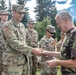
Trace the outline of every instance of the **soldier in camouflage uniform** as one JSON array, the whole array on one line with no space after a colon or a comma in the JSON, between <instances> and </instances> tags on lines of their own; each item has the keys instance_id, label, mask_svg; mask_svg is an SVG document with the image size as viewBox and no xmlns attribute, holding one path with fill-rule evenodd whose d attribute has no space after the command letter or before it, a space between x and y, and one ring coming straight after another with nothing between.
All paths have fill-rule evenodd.
<instances>
[{"instance_id":1,"label":"soldier in camouflage uniform","mask_svg":"<svg viewBox=\"0 0 76 75\"><path fill-rule=\"evenodd\" d=\"M5 41L3 35L2 28L7 20L8 20L8 12L4 10L1 10L0 15L1 20L0 23L0 75L1 75L3 70L3 67L2 62L3 64L2 59L2 54L5 49Z\"/></svg>"},{"instance_id":2,"label":"soldier in camouflage uniform","mask_svg":"<svg viewBox=\"0 0 76 75\"><path fill-rule=\"evenodd\" d=\"M28 28L26 30L26 39L27 45L33 47L33 48L37 48L38 44L38 34L36 30L34 28L35 23L34 20L30 19L28 22ZM36 71L37 67L36 69L37 65L37 57L34 55L32 55L32 58L30 57L29 56L30 62L31 75L35 75Z\"/></svg>"},{"instance_id":3,"label":"soldier in camouflage uniform","mask_svg":"<svg viewBox=\"0 0 76 75\"><path fill-rule=\"evenodd\" d=\"M24 25L20 22L22 19L24 15L25 11L23 5L15 4L12 6L12 19L5 23L5 25L2 30L3 30L4 35L7 43L6 45L7 47L5 51L3 53L3 57L2 55L4 68L2 75L30 75L30 70L28 64L28 56L27 58L28 54L30 54L32 52L36 54L38 54L38 50L39 52L38 48L36 49L35 49L31 47L27 46L26 41L26 36L25 29Z\"/></svg>"},{"instance_id":4,"label":"soldier in camouflage uniform","mask_svg":"<svg viewBox=\"0 0 76 75\"><path fill-rule=\"evenodd\" d=\"M55 67L56 66L61 66L61 71L62 75L76 75L76 28L73 23L72 18L72 16L66 11L65 10L61 11L61 12L57 14L55 20L56 18L56 22L58 27L62 32L66 33L66 38L62 45L62 47L60 51L61 51L61 55L60 52L51 52L47 51L47 53L45 50L39 54L49 55L50 56L60 57L61 60L53 60L47 61L47 63L50 67L51 68Z\"/></svg>"},{"instance_id":5,"label":"soldier in camouflage uniform","mask_svg":"<svg viewBox=\"0 0 76 75\"><path fill-rule=\"evenodd\" d=\"M60 52L60 49L64 40L66 37L66 33L61 32L60 35L60 39L57 44L56 47L57 45L57 51Z\"/></svg>"},{"instance_id":6,"label":"soldier in camouflage uniform","mask_svg":"<svg viewBox=\"0 0 76 75\"><path fill-rule=\"evenodd\" d=\"M55 34L56 30L55 32L55 27L50 25L48 25L46 29L46 35L43 36L39 43L39 48L41 48L48 51L55 51L55 46L52 46L52 44L54 40L55 39L51 37ZM48 60L52 60L54 58L52 57L46 56L42 56L41 59L41 75L56 75L56 69L55 68L51 69L45 64L43 63Z\"/></svg>"},{"instance_id":7,"label":"soldier in camouflage uniform","mask_svg":"<svg viewBox=\"0 0 76 75\"><path fill-rule=\"evenodd\" d=\"M28 45L34 48L37 48L38 44L38 34L36 30L34 28L35 23L34 20L30 19L28 22L28 28L26 30L26 39L27 45Z\"/></svg>"}]
</instances>

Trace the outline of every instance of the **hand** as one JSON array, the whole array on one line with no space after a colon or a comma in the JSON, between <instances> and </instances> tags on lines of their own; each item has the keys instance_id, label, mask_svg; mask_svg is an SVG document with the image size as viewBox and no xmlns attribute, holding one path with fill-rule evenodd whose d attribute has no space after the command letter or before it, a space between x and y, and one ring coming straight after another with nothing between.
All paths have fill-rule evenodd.
<instances>
[{"instance_id":1,"label":"hand","mask_svg":"<svg viewBox=\"0 0 76 75\"><path fill-rule=\"evenodd\" d=\"M39 56L41 51L42 51L42 48L33 48L32 51L35 55Z\"/></svg>"},{"instance_id":2,"label":"hand","mask_svg":"<svg viewBox=\"0 0 76 75\"><path fill-rule=\"evenodd\" d=\"M57 42L57 38L56 38L52 41L51 45L52 47L56 46Z\"/></svg>"},{"instance_id":3,"label":"hand","mask_svg":"<svg viewBox=\"0 0 76 75\"><path fill-rule=\"evenodd\" d=\"M50 66L48 67L53 68L57 66L57 60L50 60L48 61L45 62Z\"/></svg>"}]
</instances>

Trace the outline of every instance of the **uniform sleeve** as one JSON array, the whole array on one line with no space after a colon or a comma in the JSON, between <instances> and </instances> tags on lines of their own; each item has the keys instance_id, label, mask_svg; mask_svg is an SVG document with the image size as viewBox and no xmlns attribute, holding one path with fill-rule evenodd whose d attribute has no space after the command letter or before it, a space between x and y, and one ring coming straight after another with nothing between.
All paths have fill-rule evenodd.
<instances>
[{"instance_id":1,"label":"uniform sleeve","mask_svg":"<svg viewBox=\"0 0 76 75\"><path fill-rule=\"evenodd\" d=\"M25 47L17 38L13 30L10 25L7 26L6 24L3 28L3 32L7 41L7 42L9 46L10 47L14 50L21 52L25 54L28 52L30 52L32 48L26 45Z\"/></svg>"},{"instance_id":2,"label":"uniform sleeve","mask_svg":"<svg viewBox=\"0 0 76 75\"><path fill-rule=\"evenodd\" d=\"M71 53L71 58L76 58L76 35L74 38L74 42L72 46Z\"/></svg>"},{"instance_id":3,"label":"uniform sleeve","mask_svg":"<svg viewBox=\"0 0 76 75\"><path fill-rule=\"evenodd\" d=\"M62 44L60 40L56 45L57 51L60 52L61 44Z\"/></svg>"},{"instance_id":4,"label":"uniform sleeve","mask_svg":"<svg viewBox=\"0 0 76 75\"><path fill-rule=\"evenodd\" d=\"M34 45L36 48L38 45L38 33L36 32L35 31L33 41L35 41L31 44Z\"/></svg>"},{"instance_id":5,"label":"uniform sleeve","mask_svg":"<svg viewBox=\"0 0 76 75\"><path fill-rule=\"evenodd\" d=\"M38 45L39 49L40 48L46 49L45 45L45 41L42 39L41 39Z\"/></svg>"},{"instance_id":6,"label":"uniform sleeve","mask_svg":"<svg viewBox=\"0 0 76 75\"><path fill-rule=\"evenodd\" d=\"M0 27L0 53L2 53L5 49L5 41L4 41L2 29Z\"/></svg>"}]
</instances>

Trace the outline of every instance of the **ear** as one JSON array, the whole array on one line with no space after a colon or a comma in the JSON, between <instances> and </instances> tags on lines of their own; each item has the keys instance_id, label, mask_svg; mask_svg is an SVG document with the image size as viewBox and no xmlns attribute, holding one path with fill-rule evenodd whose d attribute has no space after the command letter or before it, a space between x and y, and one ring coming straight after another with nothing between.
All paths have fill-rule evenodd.
<instances>
[{"instance_id":1,"label":"ear","mask_svg":"<svg viewBox=\"0 0 76 75\"><path fill-rule=\"evenodd\" d=\"M65 18L64 21L66 25L68 23L68 19Z\"/></svg>"}]
</instances>

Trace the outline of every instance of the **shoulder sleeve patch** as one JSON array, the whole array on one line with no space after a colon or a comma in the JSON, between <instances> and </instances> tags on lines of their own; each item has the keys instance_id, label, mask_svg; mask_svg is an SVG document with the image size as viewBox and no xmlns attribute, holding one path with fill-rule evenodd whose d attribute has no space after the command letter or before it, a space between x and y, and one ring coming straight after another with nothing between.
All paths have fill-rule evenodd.
<instances>
[{"instance_id":1,"label":"shoulder sleeve patch","mask_svg":"<svg viewBox=\"0 0 76 75\"><path fill-rule=\"evenodd\" d=\"M8 30L8 26L5 26L3 29L4 32Z\"/></svg>"}]
</instances>

